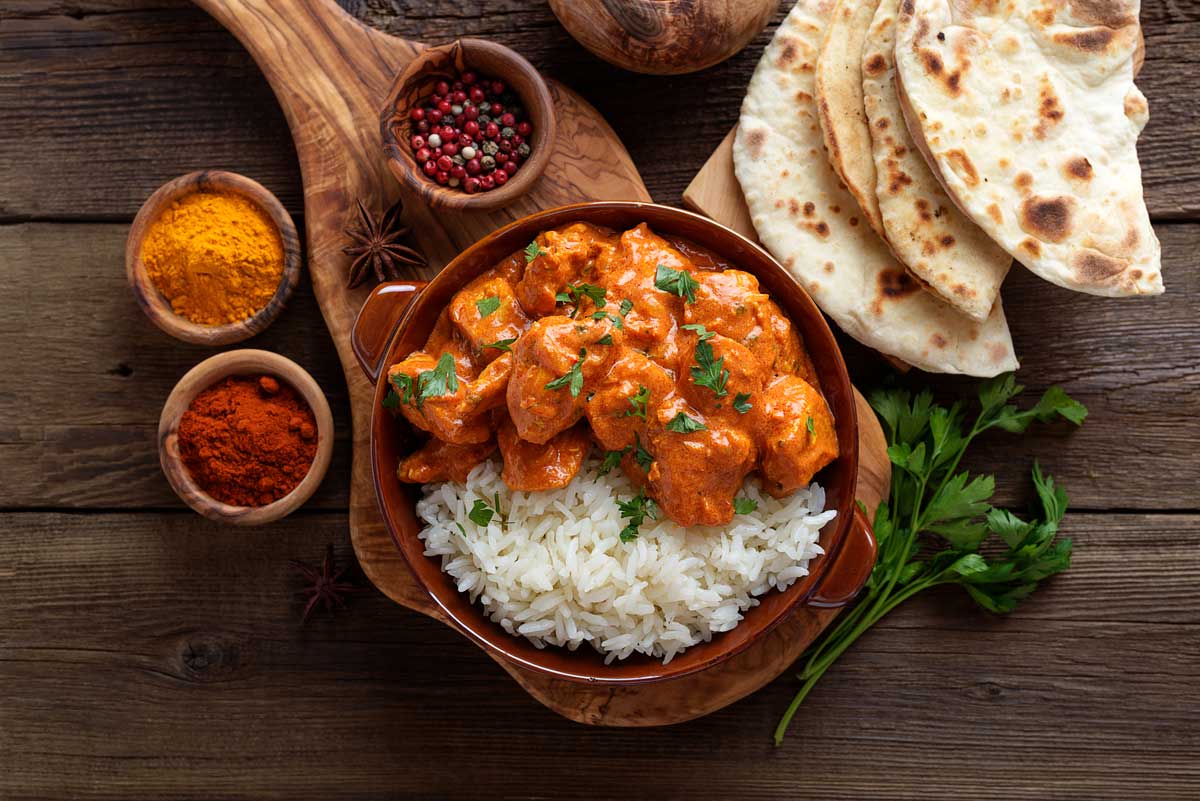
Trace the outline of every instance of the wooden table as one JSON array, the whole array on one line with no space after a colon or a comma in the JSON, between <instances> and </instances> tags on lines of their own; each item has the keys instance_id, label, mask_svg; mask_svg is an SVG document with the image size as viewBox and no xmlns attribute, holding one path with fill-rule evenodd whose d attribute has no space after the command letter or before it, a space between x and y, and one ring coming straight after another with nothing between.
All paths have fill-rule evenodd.
<instances>
[{"instance_id":1,"label":"wooden table","mask_svg":"<svg viewBox=\"0 0 1200 801\"><path fill-rule=\"evenodd\" d=\"M1200 274L1200 5L1194 0L1148 0L1142 11L1148 53L1141 81L1154 115L1141 141L1148 199L1163 245L1168 295L1152 301L1115 302L1066 293L1018 271L1004 293L1026 383L1038 390L1058 382L1092 410L1083 430L1041 429L1020 442L998 437L982 444L974 468L999 472L1002 500L1020 505L1030 498L1024 477L1035 454L1072 495L1066 530L1076 541L1075 565L1010 618L989 618L953 590L916 600L862 639L810 696L783 748L772 748L769 733L797 685L786 675L753 697L706 719L661 730L603 730L569 723L535 704L479 650L442 626L367 592L338 617L301 624L291 557L316 562L328 541L347 559L347 442L340 443L326 484L303 511L263 530L232 530L201 520L178 504L159 471L153 440L159 408L175 380L208 352L170 340L141 316L123 280L125 232L140 202L162 181L195 168L224 167L256 177L279 195L302 225L299 174L285 123L264 80L234 39L196 9L172 0L11 0L0 11L0 624L0 798L695 798L1196 798L1200 793ZM517 48L595 103L624 139L656 200L672 204L732 123L765 35L731 61L698 75L658 79L619 72L595 60L565 35L543 3L517 0L346 2L362 19L410 38L441 42L462 34L490 36ZM346 389L310 290L303 287L278 324L250 344L287 354L312 370L329 396L343 431L348 424ZM883 369L865 358L856 378L869 385ZM945 395L969 391L969 382L937 380Z\"/></svg>"}]
</instances>

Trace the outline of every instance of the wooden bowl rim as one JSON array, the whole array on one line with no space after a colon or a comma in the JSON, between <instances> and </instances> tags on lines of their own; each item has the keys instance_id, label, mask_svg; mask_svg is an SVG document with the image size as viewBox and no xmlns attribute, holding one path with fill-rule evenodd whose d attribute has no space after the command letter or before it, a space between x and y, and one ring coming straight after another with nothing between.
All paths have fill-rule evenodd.
<instances>
[{"instance_id":1,"label":"wooden bowl rim","mask_svg":"<svg viewBox=\"0 0 1200 801\"><path fill-rule=\"evenodd\" d=\"M173 490L194 511L212 520L239 525L260 525L283 518L308 500L323 480L331 461L335 432L331 409L324 393L314 378L296 362L276 353L255 349L237 349L216 354L193 366L175 385L163 406L158 427L158 443L161 467ZM181 417L199 393L229 376L268 374L295 388L313 411L317 430L317 450L307 474L290 493L267 505L256 507L236 506L215 500L196 484L180 457L177 432Z\"/></svg>"},{"instance_id":2,"label":"wooden bowl rim","mask_svg":"<svg viewBox=\"0 0 1200 801\"><path fill-rule=\"evenodd\" d=\"M243 341L263 331L279 316L299 282L301 267L301 250L296 227L290 215L276 196L256 181L240 174L222 170L200 170L183 175L166 182L147 198L138 211L127 237L125 257L127 279L140 308L156 326L173 337L192 344L219 346ZM199 191L224 191L239 194L259 206L273 222L283 245L284 266L279 285L270 300L249 319L216 326L208 326L196 323L177 313L151 280L141 256L141 248L149 227L170 204L185 196Z\"/></svg>"},{"instance_id":3,"label":"wooden bowl rim","mask_svg":"<svg viewBox=\"0 0 1200 801\"><path fill-rule=\"evenodd\" d=\"M390 362L403 334L426 298L438 297L448 284L459 288L475 277L464 269L478 252L486 250L493 242L525 228L541 230L548 218L564 225L572 219L595 223L588 215L605 213L656 214L683 225L690 223L710 228L728 243L728 250L743 249L772 269L777 278L793 286L795 303L780 301L791 318L793 308L802 308L806 319L823 335L833 367L833 375L821 374L823 381L835 380L845 415L839 428L839 444L843 450L838 460L849 477L846 497L838 504L838 517L827 525L835 526L836 539L809 575L815 575L805 595L796 590L810 577L799 579L786 593L794 593L772 619L751 625L750 618L758 607L747 610L740 626L750 626L751 635L717 650L702 661L689 665L682 656L665 665L651 658L637 674L614 676L603 672L622 664L605 665L598 653L591 671L561 669L550 664L556 657L542 658L543 653L558 655L562 648L539 649L530 659L516 652L510 641L517 639L492 622L476 603L468 603L474 615L468 620L444 603L422 574L425 568L414 563L400 538L411 536L408 531L398 530L386 500L377 442L382 400L388 389L385 380L378 383L373 401L370 440L372 475L377 503L388 532L422 589L451 624L488 653L523 668L570 682L610 686L622 686L676 679L702 672L740 653L765 636L812 596L835 562L853 527L859 454L858 423L854 392L841 350L825 318L810 296L765 249L728 227L700 214L673 207L638 201L595 201L566 205L529 214L481 238L450 261L408 306L384 348L384 363ZM732 259L737 267L762 277L757 269ZM436 559L421 554L422 560Z\"/></svg>"},{"instance_id":4,"label":"wooden bowl rim","mask_svg":"<svg viewBox=\"0 0 1200 801\"><path fill-rule=\"evenodd\" d=\"M555 106L548 82L530 62L514 50L493 41L464 36L448 44L425 48L402 69L393 82L380 115L381 135L389 169L404 186L416 193L433 207L460 210L489 210L509 205L532 188L541 177L549 163L557 133ZM520 95L522 103L532 118L536 117L530 156L514 177L496 189L471 195L456 188L441 186L427 177L416 162L409 148L399 141L393 131L394 122L408 120L409 107L398 109L397 104L412 85L443 73L429 70L430 63L449 53L469 66L472 55L485 52L508 65L505 74L496 76L511 83L508 70L522 74L532 82L533 96Z\"/></svg>"}]
</instances>

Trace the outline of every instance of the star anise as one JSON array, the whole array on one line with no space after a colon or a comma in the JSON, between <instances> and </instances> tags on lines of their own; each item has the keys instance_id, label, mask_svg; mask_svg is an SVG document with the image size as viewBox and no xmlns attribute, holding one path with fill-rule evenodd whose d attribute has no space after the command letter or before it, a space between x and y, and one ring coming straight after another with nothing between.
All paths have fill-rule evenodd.
<instances>
[{"instance_id":1,"label":"star anise","mask_svg":"<svg viewBox=\"0 0 1200 801\"><path fill-rule=\"evenodd\" d=\"M308 597L303 616L303 622L307 621L310 615L318 604L322 604L331 616L336 608L345 607L345 595L361 592L362 588L341 580L347 568L337 569L334 559L333 545L328 543L321 567L319 569L296 560L290 562L309 584L300 592Z\"/></svg>"},{"instance_id":2,"label":"star anise","mask_svg":"<svg viewBox=\"0 0 1200 801\"><path fill-rule=\"evenodd\" d=\"M348 289L360 286L372 273L379 282L403 278L402 270L427 266L427 260L420 252L399 242L411 233L411 229L402 225L402 200L398 200L378 219L370 214L361 199L358 203L359 218L356 226L347 229L346 233L355 243L343 249L344 254L355 256L349 270Z\"/></svg>"}]
</instances>

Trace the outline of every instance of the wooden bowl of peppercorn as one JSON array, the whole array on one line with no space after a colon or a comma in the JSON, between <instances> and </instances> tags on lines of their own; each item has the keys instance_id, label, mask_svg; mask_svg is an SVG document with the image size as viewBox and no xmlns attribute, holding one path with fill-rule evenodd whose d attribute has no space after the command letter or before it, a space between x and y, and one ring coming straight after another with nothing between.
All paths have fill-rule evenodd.
<instances>
[{"instance_id":1,"label":"wooden bowl of peppercorn","mask_svg":"<svg viewBox=\"0 0 1200 801\"><path fill-rule=\"evenodd\" d=\"M281 519L303 504L320 485L332 457L334 430L330 408L322 390L310 374L290 359L268 351L245 349L220 353L198 364L185 374L169 395L161 413L158 432L160 463L171 487L188 506L209 519L237 525L259 525Z\"/></svg>"},{"instance_id":2,"label":"wooden bowl of peppercorn","mask_svg":"<svg viewBox=\"0 0 1200 801\"><path fill-rule=\"evenodd\" d=\"M389 167L399 181L433 207L457 210L482 210L499 208L512 202L535 186L549 161L556 134L554 103L548 83L526 59L507 47L482 39L464 38L447 45L423 49L396 78L381 113L381 133ZM448 125L454 134L442 141Z\"/></svg>"}]
</instances>

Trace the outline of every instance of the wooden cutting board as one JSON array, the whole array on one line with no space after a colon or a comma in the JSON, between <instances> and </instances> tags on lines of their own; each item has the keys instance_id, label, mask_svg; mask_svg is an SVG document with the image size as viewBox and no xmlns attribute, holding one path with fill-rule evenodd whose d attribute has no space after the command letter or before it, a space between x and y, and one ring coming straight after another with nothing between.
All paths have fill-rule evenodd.
<instances>
[{"instance_id":1,"label":"wooden cutting board","mask_svg":"<svg viewBox=\"0 0 1200 801\"><path fill-rule=\"evenodd\" d=\"M402 191L388 171L380 143L378 117L393 77L423 46L363 26L328 0L195 0L239 39L261 67L286 115L296 147L303 177L309 273L325 320L336 345L350 390L354 454L350 504L351 539L364 572L381 591L402 605L449 624L413 578L377 513L368 455L371 388L358 367L348 342L352 323L369 289L346 290L345 227L352 221L357 198L373 209L386 208ZM572 91L551 81L559 129L551 163L537 187L510 207L491 212L436 212L406 198L406 218L432 268L411 278L426 278L484 234L537 210L585 200L651 200L622 143L596 111ZM758 689L785 670L838 612L803 608L754 647L711 670L676 681L614 689L555 680L497 660L531 696L562 715L581 722L608 725L661 725L691 719L712 712ZM886 491L890 477L883 436L872 412L859 398L861 448L859 497L872 509Z\"/></svg>"}]
</instances>

